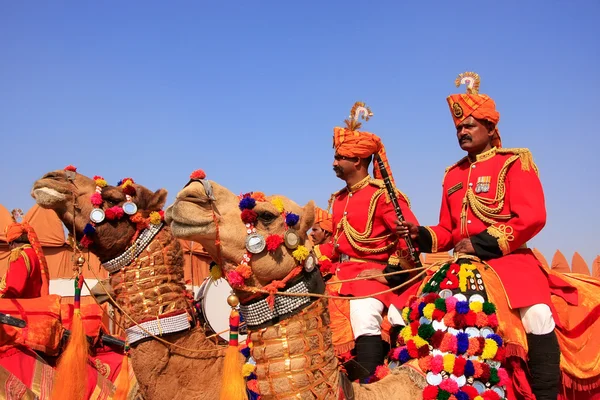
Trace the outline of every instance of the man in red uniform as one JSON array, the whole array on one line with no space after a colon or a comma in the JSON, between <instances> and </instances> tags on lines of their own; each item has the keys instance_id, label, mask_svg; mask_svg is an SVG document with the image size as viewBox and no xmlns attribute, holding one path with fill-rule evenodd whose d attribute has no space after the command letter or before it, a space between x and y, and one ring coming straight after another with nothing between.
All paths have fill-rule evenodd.
<instances>
[{"instance_id":1,"label":"man in red uniform","mask_svg":"<svg viewBox=\"0 0 600 400\"><path fill-rule=\"evenodd\" d=\"M457 136L460 147L469 154L447 169L443 182L443 193L439 224L435 226L417 226L413 223L399 224L397 231L400 235L412 234L422 252L450 251L475 255L484 260L495 270L502 282L511 309L519 309L524 327L528 335L529 357L532 390L538 400L553 399L557 397L560 373L560 353L551 309L550 290L547 277L540 262L526 245L545 225L546 215L544 196L537 168L528 149L521 148L513 149L502 148L497 126L500 116L492 99L486 95L478 94L479 78L477 74L468 72L458 76L456 85L467 84L467 93L450 95L447 99L456 127Z\"/></svg>"},{"instance_id":2,"label":"man in red uniform","mask_svg":"<svg viewBox=\"0 0 600 400\"><path fill-rule=\"evenodd\" d=\"M323 265L326 259L333 263L332 269L340 280L363 278L355 281L342 283L338 292L342 296L366 297L350 301L350 320L355 340L356 361L365 369L362 374L348 373L351 380L371 375L383 361L385 354L381 334L382 313L397 295L389 290L403 282L405 274L382 277L382 273L391 272L411 265L404 240L400 239L395 231L397 215L386 191L383 180L371 178L368 170L374 155L380 156L387 166L387 160L384 147L379 137L371 133L358 131L360 124L351 116L345 128L338 127L334 128L334 146L335 152L333 166L336 176L345 182L346 186L332 196L333 224L332 241L314 247L315 254ZM404 217L409 221L417 223L405 196L397 190L396 194ZM356 116L356 109L367 113L367 120L371 112L361 103L357 103L351 113ZM381 176L378 169L374 167L374 174L376 178Z\"/></svg>"},{"instance_id":3,"label":"man in red uniform","mask_svg":"<svg viewBox=\"0 0 600 400\"><path fill-rule=\"evenodd\" d=\"M33 228L26 222L21 223L15 222L7 227L6 232L6 239L11 249L11 253L9 257L9 266L5 276L0 279L0 298L33 298L48 294L48 271L46 261L41 246Z\"/></svg>"},{"instance_id":4,"label":"man in red uniform","mask_svg":"<svg viewBox=\"0 0 600 400\"><path fill-rule=\"evenodd\" d=\"M311 238L314 245L318 245L326 243L331 237L333 231L332 216L326 211L316 206L315 211L315 220L311 232Z\"/></svg>"}]
</instances>

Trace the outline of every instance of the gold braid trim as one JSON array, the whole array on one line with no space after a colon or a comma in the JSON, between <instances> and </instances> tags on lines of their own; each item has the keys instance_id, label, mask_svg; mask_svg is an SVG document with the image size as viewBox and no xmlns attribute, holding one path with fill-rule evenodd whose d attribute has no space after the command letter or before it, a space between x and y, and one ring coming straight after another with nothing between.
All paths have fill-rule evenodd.
<instances>
[{"instance_id":1,"label":"gold braid trim","mask_svg":"<svg viewBox=\"0 0 600 400\"><path fill-rule=\"evenodd\" d=\"M424 228L430 233L432 240L432 244L431 253L436 253L438 250L438 241L436 233L430 227L426 226Z\"/></svg>"},{"instance_id":2,"label":"gold braid trim","mask_svg":"<svg viewBox=\"0 0 600 400\"><path fill-rule=\"evenodd\" d=\"M341 220L340 223L350 245L356 250L362 252L371 254L382 253L397 245L398 239L380 248L370 248L362 247L359 243L363 244L381 241L388 239L393 234L389 234L371 238L370 236L372 232L374 216L377 202L380 196L385 193L385 189L380 189L375 192L371 198L368 211L367 220L367 224L364 232L359 232L351 226L345 214Z\"/></svg>"},{"instance_id":3,"label":"gold braid trim","mask_svg":"<svg viewBox=\"0 0 600 400\"><path fill-rule=\"evenodd\" d=\"M492 199L486 198L476 195L472 188L468 188L465 199L466 203L477 217L482 221L489 224L493 224L500 220L507 220L511 218L512 214L500 214L505 202L505 182L508 169L520 156L518 155L514 155L506 160L498 176L498 180L495 197ZM463 220L461 225L464 225L466 221L466 212L463 212L461 216ZM497 202L497 206L491 206Z\"/></svg>"},{"instance_id":4,"label":"gold braid trim","mask_svg":"<svg viewBox=\"0 0 600 400\"><path fill-rule=\"evenodd\" d=\"M381 189L385 189L385 184L383 180L377 179L371 179L369 183L370 183ZM406 194L405 194L396 187L394 187L397 196L401 196L403 198L410 208L411 206L410 200ZM389 197L389 195L386 190L385 196L386 194L386 201L388 204L391 200Z\"/></svg>"},{"instance_id":5,"label":"gold braid trim","mask_svg":"<svg viewBox=\"0 0 600 400\"><path fill-rule=\"evenodd\" d=\"M502 224L497 226L489 226L486 230L489 234L497 239L498 245L503 255L510 254L510 249L509 242L514 241L513 231L514 233L512 226Z\"/></svg>"},{"instance_id":6,"label":"gold braid trim","mask_svg":"<svg viewBox=\"0 0 600 400\"><path fill-rule=\"evenodd\" d=\"M532 168L536 173L539 177L539 172L537 167L533 160L533 156L529 149L525 148L499 148L496 150L498 154L511 154L518 155L521 161L521 167L523 171L528 171Z\"/></svg>"},{"instance_id":7,"label":"gold braid trim","mask_svg":"<svg viewBox=\"0 0 600 400\"><path fill-rule=\"evenodd\" d=\"M313 247L313 251L318 260L320 260L323 256L320 250L320 245L316 245Z\"/></svg>"}]
</instances>

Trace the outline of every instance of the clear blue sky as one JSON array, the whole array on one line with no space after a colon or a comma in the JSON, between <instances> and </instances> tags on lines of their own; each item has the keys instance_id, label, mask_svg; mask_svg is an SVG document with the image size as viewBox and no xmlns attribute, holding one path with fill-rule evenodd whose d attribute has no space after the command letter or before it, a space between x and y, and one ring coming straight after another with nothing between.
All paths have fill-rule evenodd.
<instances>
[{"instance_id":1,"label":"clear blue sky","mask_svg":"<svg viewBox=\"0 0 600 400\"><path fill-rule=\"evenodd\" d=\"M462 157L445 97L458 90L452 85L457 74L471 69L482 76L481 92L494 97L501 113L500 129L505 147L530 147L539 166L547 198L548 224L531 243L549 257L559 247L569 259L574 251L580 251L589 264L600 251L598 236L599 214L598 110L600 106L600 4L597 0L472 2L426 1L305 1L278 1L241 2L177 1L0 2L0 136L2 140L0 202L8 208L33 206L29 193L33 181L47 171L75 164L84 175L103 175L113 184L126 175L153 189L167 188L170 204L192 170L202 167L210 177L238 193L255 190L284 194L302 204L313 198L320 206L326 206L330 193L343 186L332 171L332 127L341 124L355 100L366 101L376 115L365 127L383 137L398 186L410 196L416 214L422 224L437 224L444 168Z\"/></svg>"}]
</instances>

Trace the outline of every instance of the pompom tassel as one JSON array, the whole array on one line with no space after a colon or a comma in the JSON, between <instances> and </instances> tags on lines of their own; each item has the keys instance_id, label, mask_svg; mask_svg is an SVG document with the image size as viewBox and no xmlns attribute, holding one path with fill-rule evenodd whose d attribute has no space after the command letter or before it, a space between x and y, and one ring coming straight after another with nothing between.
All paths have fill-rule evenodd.
<instances>
[{"instance_id":1,"label":"pompom tassel","mask_svg":"<svg viewBox=\"0 0 600 400\"><path fill-rule=\"evenodd\" d=\"M121 369L115 381L116 391L112 399L115 400L127 400L130 388L129 385L130 380L129 377L129 367L128 358L129 360L128 348L126 347L124 356L121 365Z\"/></svg>"},{"instance_id":2,"label":"pompom tassel","mask_svg":"<svg viewBox=\"0 0 600 400\"><path fill-rule=\"evenodd\" d=\"M245 381L242 374L242 364L240 361L240 354L238 350L238 332L240 316L238 312L235 308L237 301L236 297L234 302L229 300L234 296L229 296L228 301L232 308L229 320L230 324L230 339L228 348L226 350L223 370L220 400L247 400L247 394Z\"/></svg>"},{"instance_id":3,"label":"pompom tassel","mask_svg":"<svg viewBox=\"0 0 600 400\"><path fill-rule=\"evenodd\" d=\"M72 400L84 400L88 374L88 367L89 347L80 309L80 297L83 284L83 275L79 275L75 280L74 313L71 328L71 332L66 347L58 361L55 373L56 377L51 399Z\"/></svg>"},{"instance_id":4,"label":"pompom tassel","mask_svg":"<svg viewBox=\"0 0 600 400\"><path fill-rule=\"evenodd\" d=\"M84 400L88 376L88 358L89 352L87 339L81 315L80 310L76 309L74 313L71 328L71 333L66 347L59 359L56 369L56 377L51 399L78 400Z\"/></svg>"}]
</instances>

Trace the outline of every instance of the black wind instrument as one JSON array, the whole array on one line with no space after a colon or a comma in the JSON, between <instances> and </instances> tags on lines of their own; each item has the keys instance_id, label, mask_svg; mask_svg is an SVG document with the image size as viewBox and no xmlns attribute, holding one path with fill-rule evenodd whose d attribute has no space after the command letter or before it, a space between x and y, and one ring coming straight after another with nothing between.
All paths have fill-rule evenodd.
<instances>
[{"instance_id":1,"label":"black wind instrument","mask_svg":"<svg viewBox=\"0 0 600 400\"><path fill-rule=\"evenodd\" d=\"M375 153L375 161L380 171L382 177L385 184L386 190L393 205L397 217L400 222L405 222L405 219L403 215L396 196L396 192L391 181L387 170L383 161L379 155ZM421 268L422 266L419 256L418 256L409 233L409 235L403 238L405 241L411 258L415 264L416 267Z\"/></svg>"}]
</instances>

